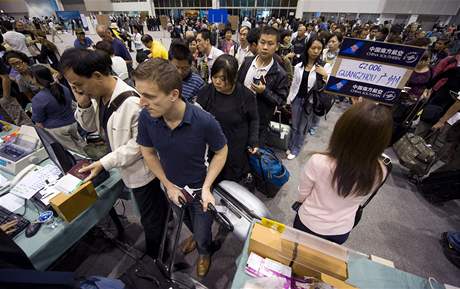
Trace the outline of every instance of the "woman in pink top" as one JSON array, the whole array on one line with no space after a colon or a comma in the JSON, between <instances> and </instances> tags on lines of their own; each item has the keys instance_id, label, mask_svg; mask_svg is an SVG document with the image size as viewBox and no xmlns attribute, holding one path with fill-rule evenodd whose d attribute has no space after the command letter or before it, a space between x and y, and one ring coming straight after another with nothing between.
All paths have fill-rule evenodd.
<instances>
[{"instance_id":1,"label":"woman in pink top","mask_svg":"<svg viewBox=\"0 0 460 289\"><path fill-rule=\"evenodd\" d=\"M364 101L353 106L342 115L336 124L326 153L315 154L309 159L301 173L299 187L298 201L302 203L295 218L294 227L298 229L331 241L340 244L346 241L353 226L356 213L359 206L368 195L381 184L387 172L383 163L379 158L390 141L392 133L392 117L390 109L383 105L368 101Z\"/></svg>"}]
</instances>

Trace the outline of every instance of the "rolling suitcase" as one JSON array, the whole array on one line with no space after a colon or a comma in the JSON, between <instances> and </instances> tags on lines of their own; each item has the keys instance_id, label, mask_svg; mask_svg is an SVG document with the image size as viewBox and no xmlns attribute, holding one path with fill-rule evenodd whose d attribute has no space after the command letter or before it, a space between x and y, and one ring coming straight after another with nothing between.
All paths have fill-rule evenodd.
<instances>
[{"instance_id":1,"label":"rolling suitcase","mask_svg":"<svg viewBox=\"0 0 460 289\"><path fill-rule=\"evenodd\" d=\"M237 183L232 181L222 181L214 187L213 191L216 202L216 209L227 217L234 227L233 232L238 239L242 241L246 240L248 234L252 223L255 220L259 220L263 217L269 218L270 216L269 210L261 200L244 187Z\"/></svg>"},{"instance_id":2,"label":"rolling suitcase","mask_svg":"<svg viewBox=\"0 0 460 289\"><path fill-rule=\"evenodd\" d=\"M173 272L172 270L183 222L186 203L182 200L182 205L178 218L173 241L171 255L166 264L162 261L166 250L165 247L168 231L168 222L165 222L161 245L158 258L153 261L152 259L145 256L128 269L119 279L125 283L127 289L180 289L192 289L207 288L186 274L181 272ZM172 211L171 207L168 212L166 220L169 220Z\"/></svg>"}]
</instances>

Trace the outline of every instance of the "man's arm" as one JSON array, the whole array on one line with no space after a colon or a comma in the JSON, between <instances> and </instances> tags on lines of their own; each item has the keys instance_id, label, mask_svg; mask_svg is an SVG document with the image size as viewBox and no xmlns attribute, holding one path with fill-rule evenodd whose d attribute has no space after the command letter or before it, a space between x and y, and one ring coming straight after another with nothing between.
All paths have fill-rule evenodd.
<instances>
[{"instance_id":1,"label":"man's arm","mask_svg":"<svg viewBox=\"0 0 460 289\"><path fill-rule=\"evenodd\" d=\"M96 114L94 106L92 102L88 96L82 94L73 87L71 89L76 99L78 106L74 114L76 120L81 126L85 130L89 132L93 132L97 130L96 118Z\"/></svg>"},{"instance_id":2,"label":"man's arm","mask_svg":"<svg viewBox=\"0 0 460 289\"><path fill-rule=\"evenodd\" d=\"M165 187L169 198L177 205L180 206L178 199L180 197L185 200L185 198L181 192L181 190L168 180L165 174L159 159L157 153L153 147L148 147L139 145L141 152L145 162L149 168Z\"/></svg>"},{"instance_id":3,"label":"man's arm","mask_svg":"<svg viewBox=\"0 0 460 289\"><path fill-rule=\"evenodd\" d=\"M213 183L221 171L225 164L227 158L228 150L228 146L225 144L223 148L215 152L211 162L209 166L207 174L202 188L202 192L203 210L207 212L208 204L210 203L214 205L215 201L213 196L211 192L211 187Z\"/></svg>"}]
</instances>

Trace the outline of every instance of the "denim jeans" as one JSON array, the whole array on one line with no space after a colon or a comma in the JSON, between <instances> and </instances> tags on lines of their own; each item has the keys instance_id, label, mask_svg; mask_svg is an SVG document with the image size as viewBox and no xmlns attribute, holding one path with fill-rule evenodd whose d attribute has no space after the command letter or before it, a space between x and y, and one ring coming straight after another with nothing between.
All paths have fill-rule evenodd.
<instances>
[{"instance_id":1,"label":"denim jeans","mask_svg":"<svg viewBox=\"0 0 460 289\"><path fill-rule=\"evenodd\" d=\"M141 215L141 222L144 228L146 244L146 253L153 258L156 259L158 256L167 215L169 208L169 204L166 195L162 190L158 178L156 178L146 185L138 188L133 188L133 194Z\"/></svg>"},{"instance_id":2,"label":"denim jeans","mask_svg":"<svg viewBox=\"0 0 460 289\"><path fill-rule=\"evenodd\" d=\"M197 250L200 255L211 255L212 233L212 228L213 219L212 215L208 212L203 212L203 207L200 201L201 199L201 193L196 196L194 200L186 205L184 215L184 220L183 220L185 224L193 234L193 237L197 244ZM176 208L176 210L180 208Z\"/></svg>"},{"instance_id":3,"label":"denim jeans","mask_svg":"<svg viewBox=\"0 0 460 289\"><path fill-rule=\"evenodd\" d=\"M319 124L320 120L320 117L314 114L312 115L311 128L317 128Z\"/></svg>"},{"instance_id":4,"label":"denim jeans","mask_svg":"<svg viewBox=\"0 0 460 289\"><path fill-rule=\"evenodd\" d=\"M455 250L460 253L460 232L448 232L447 237L449 243L454 249Z\"/></svg>"},{"instance_id":5,"label":"denim jeans","mask_svg":"<svg viewBox=\"0 0 460 289\"><path fill-rule=\"evenodd\" d=\"M304 112L303 105L304 99L296 97L291 104L292 112L292 131L291 138L289 142L288 147L291 152L294 156L299 154L303 146L305 139L306 134L312 122L313 112L308 115Z\"/></svg>"}]
</instances>

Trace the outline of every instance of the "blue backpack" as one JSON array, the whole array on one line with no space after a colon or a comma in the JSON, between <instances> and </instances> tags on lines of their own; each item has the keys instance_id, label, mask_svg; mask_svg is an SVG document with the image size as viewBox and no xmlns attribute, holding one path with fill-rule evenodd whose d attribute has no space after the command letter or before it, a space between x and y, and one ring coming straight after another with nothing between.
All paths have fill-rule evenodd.
<instances>
[{"instance_id":1,"label":"blue backpack","mask_svg":"<svg viewBox=\"0 0 460 289\"><path fill-rule=\"evenodd\" d=\"M289 180L289 172L271 149L267 148L260 148L256 154L250 155L249 160L250 166L255 178L257 190L263 193L269 197L274 197L285 183Z\"/></svg>"}]
</instances>

